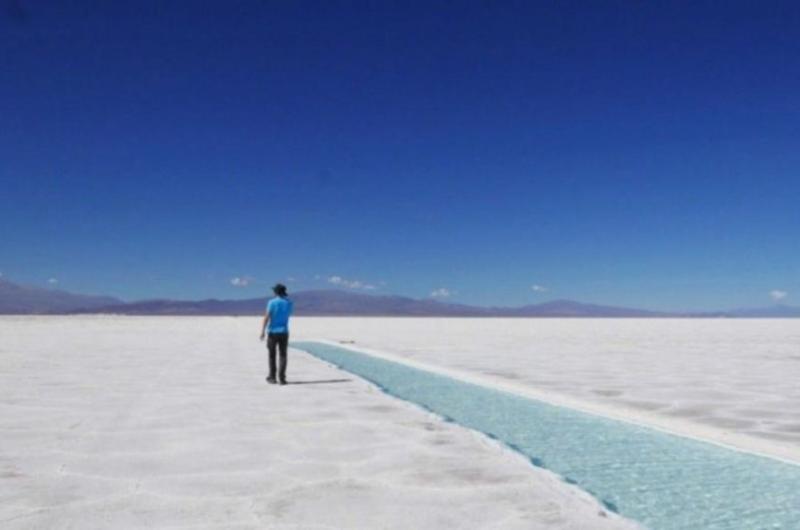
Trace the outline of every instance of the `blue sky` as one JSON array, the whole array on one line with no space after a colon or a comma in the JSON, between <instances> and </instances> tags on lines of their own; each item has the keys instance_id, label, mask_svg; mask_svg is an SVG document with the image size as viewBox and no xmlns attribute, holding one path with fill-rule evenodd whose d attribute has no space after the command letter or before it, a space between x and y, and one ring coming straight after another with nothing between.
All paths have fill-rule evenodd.
<instances>
[{"instance_id":1,"label":"blue sky","mask_svg":"<svg viewBox=\"0 0 800 530\"><path fill-rule=\"evenodd\" d=\"M709 309L787 303L800 296L800 7L796 3L464 2L19 2L4 3L0 24L0 266L5 279L123 297L231 298L261 295L274 280L285 279L294 290L335 286L366 292L439 297L474 304L517 305L559 298L660 309Z\"/></svg>"}]
</instances>

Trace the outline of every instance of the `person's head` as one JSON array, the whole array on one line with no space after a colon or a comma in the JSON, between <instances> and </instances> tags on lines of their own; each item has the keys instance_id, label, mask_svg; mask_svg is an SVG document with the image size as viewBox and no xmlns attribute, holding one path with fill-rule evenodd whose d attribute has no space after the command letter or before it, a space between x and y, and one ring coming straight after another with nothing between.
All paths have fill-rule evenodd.
<instances>
[{"instance_id":1,"label":"person's head","mask_svg":"<svg viewBox=\"0 0 800 530\"><path fill-rule=\"evenodd\" d=\"M280 283L275 284L272 289L275 295L282 297L286 297L287 295L287 290L286 286Z\"/></svg>"}]
</instances>

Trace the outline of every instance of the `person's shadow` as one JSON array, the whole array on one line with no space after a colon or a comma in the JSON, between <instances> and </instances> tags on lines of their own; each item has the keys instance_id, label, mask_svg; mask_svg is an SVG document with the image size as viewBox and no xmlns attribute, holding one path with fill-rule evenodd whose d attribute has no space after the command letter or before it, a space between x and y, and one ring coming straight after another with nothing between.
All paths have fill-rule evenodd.
<instances>
[{"instance_id":1,"label":"person's shadow","mask_svg":"<svg viewBox=\"0 0 800 530\"><path fill-rule=\"evenodd\" d=\"M327 380L319 380L297 381L287 381L286 385L293 385L314 384L324 384L339 383L343 383L353 381L350 379L331 379Z\"/></svg>"}]
</instances>

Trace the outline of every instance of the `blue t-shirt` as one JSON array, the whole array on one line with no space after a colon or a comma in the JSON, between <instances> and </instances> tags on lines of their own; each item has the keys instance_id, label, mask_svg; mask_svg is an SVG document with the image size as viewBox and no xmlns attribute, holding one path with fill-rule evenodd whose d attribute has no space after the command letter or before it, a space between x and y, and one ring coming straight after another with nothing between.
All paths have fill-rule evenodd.
<instances>
[{"instance_id":1,"label":"blue t-shirt","mask_svg":"<svg viewBox=\"0 0 800 530\"><path fill-rule=\"evenodd\" d=\"M289 333L288 323L293 307L293 302L287 298L276 297L268 301L266 309L269 315L268 332L273 333Z\"/></svg>"}]
</instances>

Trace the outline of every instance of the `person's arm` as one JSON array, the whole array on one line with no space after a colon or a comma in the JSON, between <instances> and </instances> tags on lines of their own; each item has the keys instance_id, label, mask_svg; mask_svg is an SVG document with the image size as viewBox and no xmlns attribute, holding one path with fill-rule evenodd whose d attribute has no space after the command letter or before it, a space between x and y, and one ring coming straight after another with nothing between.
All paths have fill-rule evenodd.
<instances>
[{"instance_id":1,"label":"person's arm","mask_svg":"<svg viewBox=\"0 0 800 530\"><path fill-rule=\"evenodd\" d=\"M265 314L263 318L261 326L261 330L259 340L264 340L265 336L265 330L268 324L270 317L269 312L265 310Z\"/></svg>"}]
</instances>

